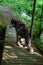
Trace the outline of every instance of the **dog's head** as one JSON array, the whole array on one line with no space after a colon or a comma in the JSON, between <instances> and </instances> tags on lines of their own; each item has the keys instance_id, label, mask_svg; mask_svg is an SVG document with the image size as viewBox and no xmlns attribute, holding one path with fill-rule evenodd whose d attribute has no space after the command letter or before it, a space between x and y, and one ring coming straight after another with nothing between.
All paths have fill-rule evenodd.
<instances>
[{"instance_id":1,"label":"dog's head","mask_svg":"<svg viewBox=\"0 0 43 65\"><path fill-rule=\"evenodd\" d=\"M16 19L12 19L11 22L11 24L15 27L17 27L17 20Z\"/></svg>"}]
</instances>

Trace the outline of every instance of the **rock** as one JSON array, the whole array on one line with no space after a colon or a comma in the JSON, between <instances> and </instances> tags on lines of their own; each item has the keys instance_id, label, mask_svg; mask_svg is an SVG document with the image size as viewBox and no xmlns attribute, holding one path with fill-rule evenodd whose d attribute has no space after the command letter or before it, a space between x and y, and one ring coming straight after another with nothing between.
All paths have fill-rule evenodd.
<instances>
[{"instance_id":1,"label":"rock","mask_svg":"<svg viewBox=\"0 0 43 65\"><path fill-rule=\"evenodd\" d=\"M31 21L31 17L29 16L24 12L22 12L21 15L26 19Z\"/></svg>"},{"instance_id":2,"label":"rock","mask_svg":"<svg viewBox=\"0 0 43 65\"><path fill-rule=\"evenodd\" d=\"M6 29L5 41L8 45L9 44L16 43L17 37L15 28L10 25L8 25Z\"/></svg>"},{"instance_id":3,"label":"rock","mask_svg":"<svg viewBox=\"0 0 43 65\"><path fill-rule=\"evenodd\" d=\"M2 14L4 18L5 16L5 18L8 22L9 24L12 18L12 12L10 8L11 7L4 6L0 6L0 11Z\"/></svg>"}]
</instances>

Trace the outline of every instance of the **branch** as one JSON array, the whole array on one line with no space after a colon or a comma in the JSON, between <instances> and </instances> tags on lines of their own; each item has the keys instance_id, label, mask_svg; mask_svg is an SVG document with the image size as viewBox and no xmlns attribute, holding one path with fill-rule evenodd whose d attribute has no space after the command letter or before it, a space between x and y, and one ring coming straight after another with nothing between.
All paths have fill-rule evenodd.
<instances>
[{"instance_id":1,"label":"branch","mask_svg":"<svg viewBox=\"0 0 43 65\"><path fill-rule=\"evenodd\" d=\"M32 17L32 21L30 29L30 34L32 40L33 34L33 29L34 17L35 12L36 0L34 0L33 8Z\"/></svg>"}]
</instances>

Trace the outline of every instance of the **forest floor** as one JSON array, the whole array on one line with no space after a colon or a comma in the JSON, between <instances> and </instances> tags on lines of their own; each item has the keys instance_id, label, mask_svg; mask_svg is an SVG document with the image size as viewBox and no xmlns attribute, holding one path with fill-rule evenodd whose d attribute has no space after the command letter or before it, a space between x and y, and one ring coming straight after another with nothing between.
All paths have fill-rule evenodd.
<instances>
[{"instance_id":1,"label":"forest floor","mask_svg":"<svg viewBox=\"0 0 43 65\"><path fill-rule=\"evenodd\" d=\"M30 52L26 50L27 49L21 48L19 47L14 44L15 45L5 45L5 47L3 53L2 64L0 65L43 65L43 58L39 53L35 52L32 54L28 53Z\"/></svg>"}]
</instances>

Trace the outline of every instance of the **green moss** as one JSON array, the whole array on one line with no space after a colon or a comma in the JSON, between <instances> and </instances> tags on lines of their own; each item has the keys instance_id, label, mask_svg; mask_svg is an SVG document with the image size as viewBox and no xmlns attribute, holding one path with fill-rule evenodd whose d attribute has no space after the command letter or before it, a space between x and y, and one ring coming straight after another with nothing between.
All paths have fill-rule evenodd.
<instances>
[{"instance_id":1,"label":"green moss","mask_svg":"<svg viewBox=\"0 0 43 65\"><path fill-rule=\"evenodd\" d=\"M7 24L7 22L1 12L0 13L0 28L4 28Z\"/></svg>"}]
</instances>

